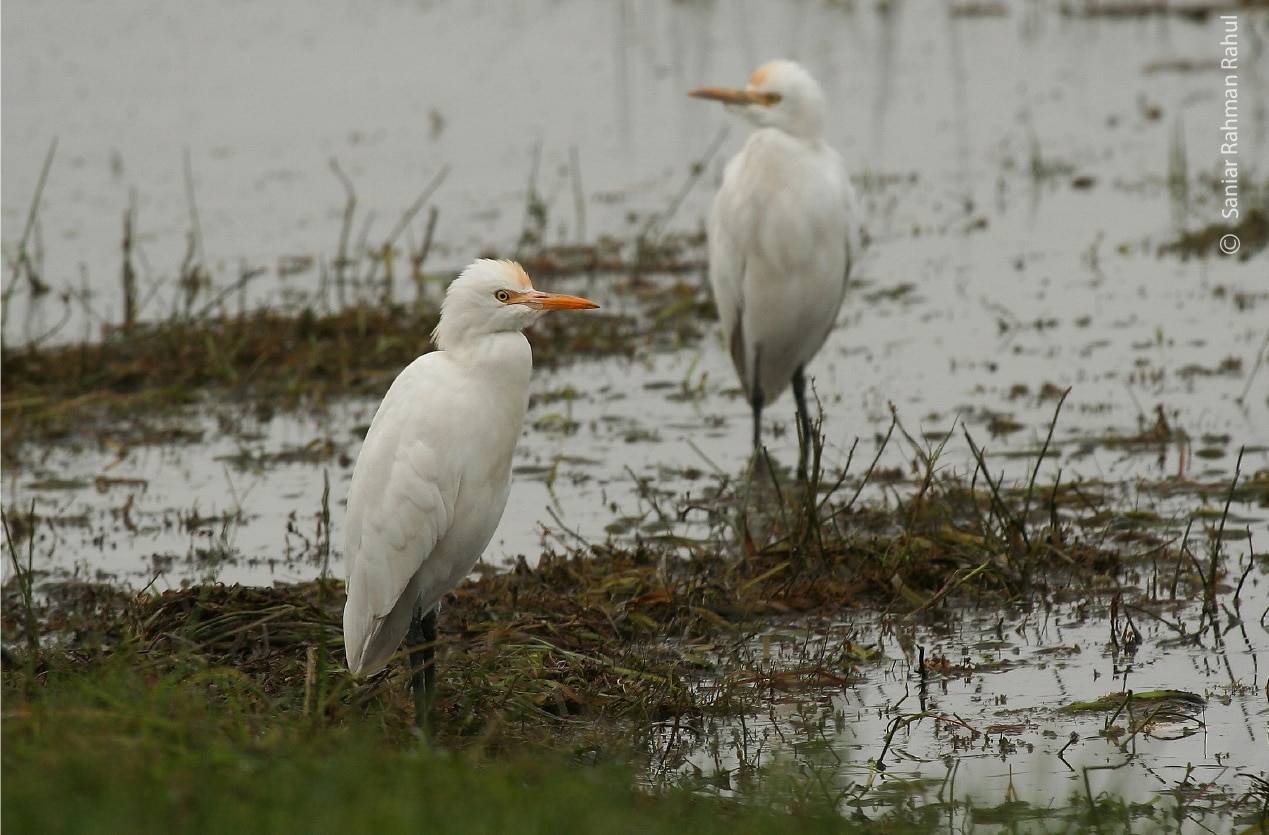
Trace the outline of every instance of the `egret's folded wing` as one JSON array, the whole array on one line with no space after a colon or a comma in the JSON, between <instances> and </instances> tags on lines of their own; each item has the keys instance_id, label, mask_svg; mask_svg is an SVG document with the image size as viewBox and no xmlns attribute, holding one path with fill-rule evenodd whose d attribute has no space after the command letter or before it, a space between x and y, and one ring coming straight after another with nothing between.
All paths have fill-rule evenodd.
<instances>
[{"instance_id":1,"label":"egret's folded wing","mask_svg":"<svg viewBox=\"0 0 1269 835\"><path fill-rule=\"evenodd\" d=\"M396 651L407 627L414 600L402 600L411 581L450 526L459 485L442 440L425 416L407 424L400 419L399 405L429 401L439 395L437 384L412 365L391 388L373 421L360 454L349 491L345 556L348 568L348 597L343 618L350 670L359 675L375 671ZM389 618L400 602L405 616Z\"/></svg>"},{"instance_id":2,"label":"egret's folded wing","mask_svg":"<svg viewBox=\"0 0 1269 835\"><path fill-rule=\"evenodd\" d=\"M746 205L746 196L740 193L734 182L726 180L715 199L709 223L709 276L721 327L738 374L746 391L746 398L751 394L750 375L747 358L747 335L743 333L743 327L745 252L750 242L746 240L751 224L752 207ZM728 168L730 173L735 161Z\"/></svg>"}]
</instances>

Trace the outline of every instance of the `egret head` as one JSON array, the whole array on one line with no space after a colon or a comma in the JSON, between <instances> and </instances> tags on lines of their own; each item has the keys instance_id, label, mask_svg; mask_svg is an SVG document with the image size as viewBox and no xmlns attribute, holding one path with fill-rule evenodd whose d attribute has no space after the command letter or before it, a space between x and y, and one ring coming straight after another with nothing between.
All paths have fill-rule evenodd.
<instances>
[{"instance_id":1,"label":"egret head","mask_svg":"<svg viewBox=\"0 0 1269 835\"><path fill-rule=\"evenodd\" d=\"M432 335L433 343L443 351L467 340L492 333L521 331L532 324L548 311L562 309L590 309L599 307L595 303L580 297L542 292L534 289L528 276L519 263L505 260L479 259L470 264L449 286L441 308L441 318Z\"/></svg>"},{"instance_id":2,"label":"egret head","mask_svg":"<svg viewBox=\"0 0 1269 835\"><path fill-rule=\"evenodd\" d=\"M699 98L720 101L733 111L760 127L774 127L793 135L808 139L819 139L823 132L824 97L818 83L800 64L789 60L775 60L763 64L753 72L746 87L742 89L706 87L690 91L689 95Z\"/></svg>"}]
</instances>

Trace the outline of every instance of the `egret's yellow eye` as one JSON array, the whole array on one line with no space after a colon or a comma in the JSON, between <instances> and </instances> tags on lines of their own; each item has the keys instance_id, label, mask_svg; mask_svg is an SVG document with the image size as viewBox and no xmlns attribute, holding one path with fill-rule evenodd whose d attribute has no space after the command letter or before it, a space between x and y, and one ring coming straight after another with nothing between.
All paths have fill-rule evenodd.
<instances>
[{"instance_id":1,"label":"egret's yellow eye","mask_svg":"<svg viewBox=\"0 0 1269 835\"><path fill-rule=\"evenodd\" d=\"M512 296L511 292L505 289L500 289L494 293L496 299L501 302L505 303L509 302Z\"/></svg>"}]
</instances>

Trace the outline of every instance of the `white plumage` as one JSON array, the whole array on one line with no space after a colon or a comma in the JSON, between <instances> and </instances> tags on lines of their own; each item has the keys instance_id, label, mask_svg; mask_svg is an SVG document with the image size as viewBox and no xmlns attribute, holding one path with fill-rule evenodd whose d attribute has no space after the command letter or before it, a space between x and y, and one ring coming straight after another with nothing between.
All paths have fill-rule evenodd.
<instances>
[{"instance_id":1,"label":"white plumage","mask_svg":"<svg viewBox=\"0 0 1269 835\"><path fill-rule=\"evenodd\" d=\"M690 92L695 97L720 101L757 126L740 152L728 162L709 220L709 274L722 327L737 373L753 410L755 448L760 444L761 410L793 383L803 438L799 470L804 476L810 428L804 390L804 368L825 343L840 310L850 272L860 252L859 216L854 192L839 154L823 140L824 99L818 84L799 64L779 59L759 66L744 89L702 88Z\"/></svg>"},{"instance_id":2,"label":"white plumage","mask_svg":"<svg viewBox=\"0 0 1269 835\"><path fill-rule=\"evenodd\" d=\"M530 346L521 331L549 310L597 308L597 304L581 298L535 291L519 263L479 259L468 267L449 287L433 337L437 350L415 359L394 381L375 414L355 466L347 502L345 559L347 563L348 596L344 614L344 635L349 667L354 676L366 676L380 670L398 649L407 632L471 571L496 529L509 495L512 458L527 406L532 360Z\"/></svg>"}]
</instances>

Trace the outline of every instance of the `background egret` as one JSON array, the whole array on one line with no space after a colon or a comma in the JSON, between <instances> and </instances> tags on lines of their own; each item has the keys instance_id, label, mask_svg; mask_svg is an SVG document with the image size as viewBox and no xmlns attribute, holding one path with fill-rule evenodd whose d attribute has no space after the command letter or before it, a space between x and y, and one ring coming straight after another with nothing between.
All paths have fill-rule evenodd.
<instances>
[{"instance_id":1,"label":"background egret","mask_svg":"<svg viewBox=\"0 0 1269 835\"><path fill-rule=\"evenodd\" d=\"M424 728L434 681L432 659L438 602L471 571L494 533L508 499L513 454L527 407L532 358L529 343L521 332L549 310L597 308L596 304L580 297L538 292L519 263L479 259L466 268L448 289L432 339L438 350L415 359L393 382L375 414L355 466L347 502L346 545L348 596L344 612L344 637L350 671L360 678L383 668L405 638L410 646L416 720Z\"/></svg>"},{"instance_id":2,"label":"background egret","mask_svg":"<svg viewBox=\"0 0 1269 835\"><path fill-rule=\"evenodd\" d=\"M757 126L740 152L728 162L709 220L709 275L719 315L734 364L753 412L753 446L760 446L761 411L792 382L800 425L799 478L805 478L811 427L805 392L805 365L823 345L837 317L860 246L856 199L839 154L823 140L824 98L819 86L806 70L793 61L777 60L759 66L743 90L709 87L689 91L691 96L719 101Z\"/></svg>"}]
</instances>

